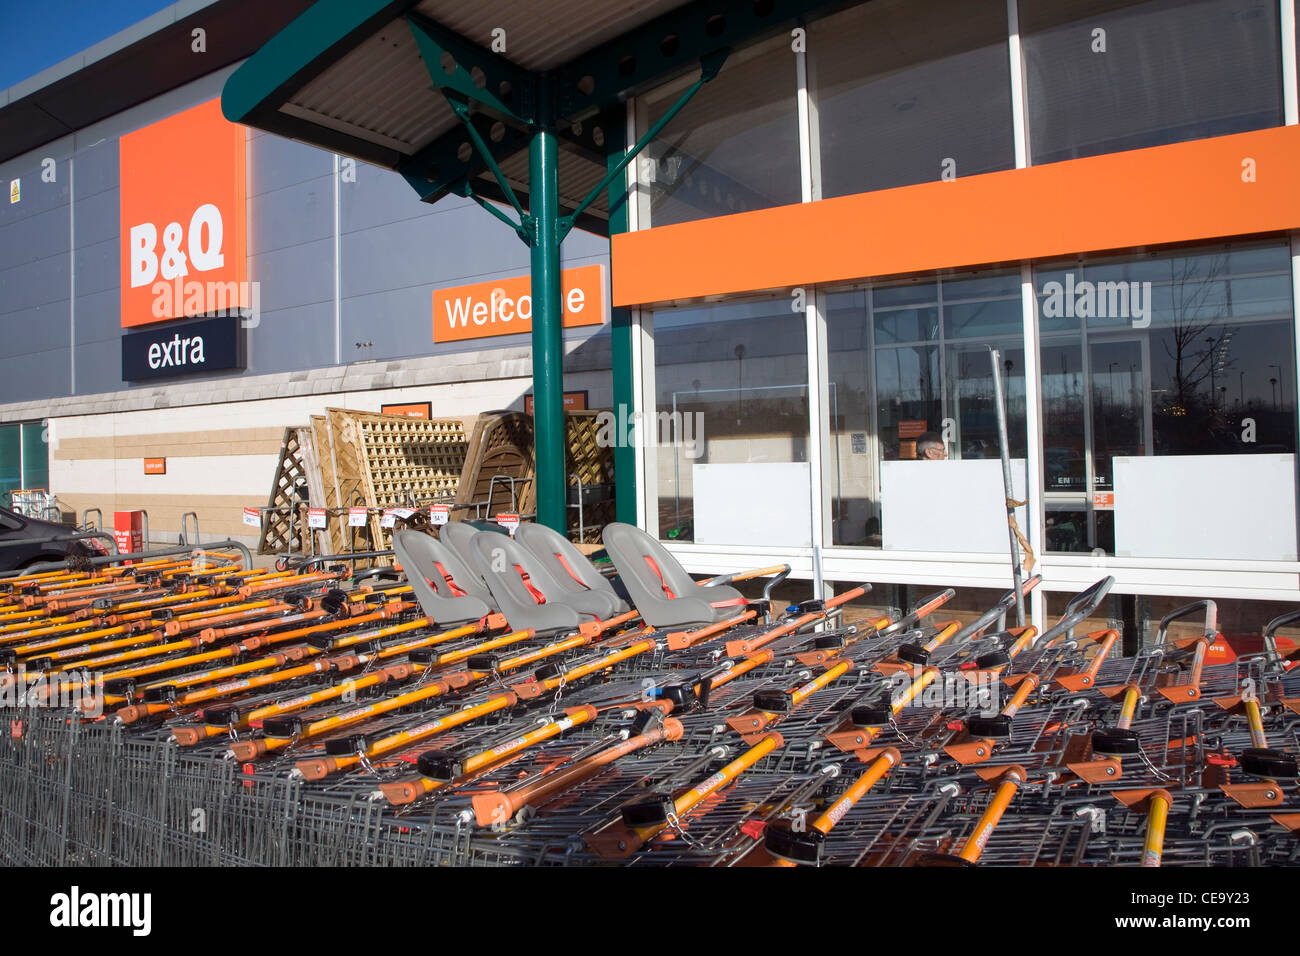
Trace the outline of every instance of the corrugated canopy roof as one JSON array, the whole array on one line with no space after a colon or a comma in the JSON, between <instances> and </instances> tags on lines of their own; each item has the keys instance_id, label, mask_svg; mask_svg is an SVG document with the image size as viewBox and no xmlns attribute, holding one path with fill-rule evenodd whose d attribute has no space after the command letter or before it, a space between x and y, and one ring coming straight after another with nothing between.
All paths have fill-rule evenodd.
<instances>
[{"instance_id":1,"label":"corrugated canopy roof","mask_svg":"<svg viewBox=\"0 0 1300 956\"><path fill-rule=\"evenodd\" d=\"M463 125L441 90L434 87L423 55L439 53L448 75L461 72L466 81L450 95L466 100L472 121L485 137L491 129L494 155L514 187L527 184L526 133L541 73L553 81L556 126L565 154L560 165L560 193L570 209L605 173L604 135L591 133L593 125L619 129L614 143L621 143L622 110L616 107L628 97L670 77L699 68L700 56L784 30L811 13L845 5L845 0L527 0L320 0L271 40L230 78L223 94L223 109L229 119L350 155L402 172L427 201L467 182L484 195L494 196L494 183L473 151ZM603 196L587 210L599 218L608 217ZM472 71L476 89L467 85Z\"/></svg>"}]
</instances>

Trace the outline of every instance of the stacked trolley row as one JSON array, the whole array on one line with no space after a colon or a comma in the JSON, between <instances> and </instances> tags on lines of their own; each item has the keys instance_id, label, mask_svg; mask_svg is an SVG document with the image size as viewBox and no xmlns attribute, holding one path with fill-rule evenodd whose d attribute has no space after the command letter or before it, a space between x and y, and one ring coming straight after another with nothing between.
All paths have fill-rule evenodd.
<instances>
[{"instance_id":1,"label":"stacked trolley row","mask_svg":"<svg viewBox=\"0 0 1300 956\"><path fill-rule=\"evenodd\" d=\"M398 554L405 571L356 572L327 561L299 569L255 570L229 551L153 556L31 573L0 584L0 679L6 732L0 740L0 858L8 862L201 864L908 865L1265 865L1297 862L1300 673L1272 638L1289 617L1270 624L1264 653L1222 666L1205 665L1216 632L1213 603L1199 602L1165 619L1156 643L1124 658L1115 632L1076 633L1110 589L1109 578L1079 594L1052 628L1005 628L1012 593L969 624L944 618L949 589L910 610L852 626L838 615L865 587L776 613L770 600L749 601L717 579L693 619L678 620L684 585L662 553L610 547L628 588L612 598L573 555L559 555L572 580L559 584L512 539L474 539L480 556L504 559L477 579L443 541ZM1204 614L1203 635L1191 641L1166 640L1170 619ZM778 581L788 570L777 566L752 575Z\"/></svg>"}]
</instances>

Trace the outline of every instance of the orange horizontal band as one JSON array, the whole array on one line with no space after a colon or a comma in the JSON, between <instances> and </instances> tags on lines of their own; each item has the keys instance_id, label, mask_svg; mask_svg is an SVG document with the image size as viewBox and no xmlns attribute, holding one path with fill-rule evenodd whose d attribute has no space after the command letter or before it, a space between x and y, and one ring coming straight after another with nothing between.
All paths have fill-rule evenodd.
<instances>
[{"instance_id":1,"label":"orange horizontal band","mask_svg":"<svg viewBox=\"0 0 1300 956\"><path fill-rule=\"evenodd\" d=\"M623 306L1055 256L1083 252L1270 232L1300 227L1300 125L1263 130L785 206L616 235L612 239L613 304ZM1253 160L1254 182L1244 180L1247 160Z\"/></svg>"}]
</instances>

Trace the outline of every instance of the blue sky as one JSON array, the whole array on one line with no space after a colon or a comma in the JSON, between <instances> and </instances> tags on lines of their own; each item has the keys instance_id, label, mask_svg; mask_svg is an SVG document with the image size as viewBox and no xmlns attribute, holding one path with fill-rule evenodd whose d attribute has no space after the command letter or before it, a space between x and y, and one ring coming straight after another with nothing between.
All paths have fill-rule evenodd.
<instances>
[{"instance_id":1,"label":"blue sky","mask_svg":"<svg viewBox=\"0 0 1300 956\"><path fill-rule=\"evenodd\" d=\"M145 18L171 5L172 0L0 0L0 90L7 88L67 58Z\"/></svg>"}]
</instances>

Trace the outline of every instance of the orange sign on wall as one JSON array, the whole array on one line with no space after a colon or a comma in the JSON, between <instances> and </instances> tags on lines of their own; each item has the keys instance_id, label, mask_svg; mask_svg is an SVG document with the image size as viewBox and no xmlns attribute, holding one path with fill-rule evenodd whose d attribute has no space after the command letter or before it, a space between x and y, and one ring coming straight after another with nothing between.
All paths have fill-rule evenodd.
<instances>
[{"instance_id":1,"label":"orange sign on wall","mask_svg":"<svg viewBox=\"0 0 1300 956\"><path fill-rule=\"evenodd\" d=\"M588 393L585 389L581 391L563 393L563 407L566 412L570 411L587 410ZM531 416L534 412L534 398L531 393L524 396L524 413Z\"/></svg>"},{"instance_id":2,"label":"orange sign on wall","mask_svg":"<svg viewBox=\"0 0 1300 956\"><path fill-rule=\"evenodd\" d=\"M149 475L166 475L166 458L144 458L144 474Z\"/></svg>"},{"instance_id":3,"label":"orange sign on wall","mask_svg":"<svg viewBox=\"0 0 1300 956\"><path fill-rule=\"evenodd\" d=\"M245 215L245 128L224 119L217 99L122 136L120 146L121 325L129 328L180 317L249 308L251 298L246 276Z\"/></svg>"},{"instance_id":4,"label":"orange sign on wall","mask_svg":"<svg viewBox=\"0 0 1300 956\"><path fill-rule=\"evenodd\" d=\"M530 332L532 327L531 279L528 275L509 279L433 291L433 341L439 343ZM599 264L562 270L563 326L568 327L599 325L605 321L603 267Z\"/></svg>"},{"instance_id":5,"label":"orange sign on wall","mask_svg":"<svg viewBox=\"0 0 1300 956\"><path fill-rule=\"evenodd\" d=\"M390 415L398 415L409 418L422 419L431 419L431 402L421 403L393 404L382 404L380 410L381 414Z\"/></svg>"}]
</instances>

